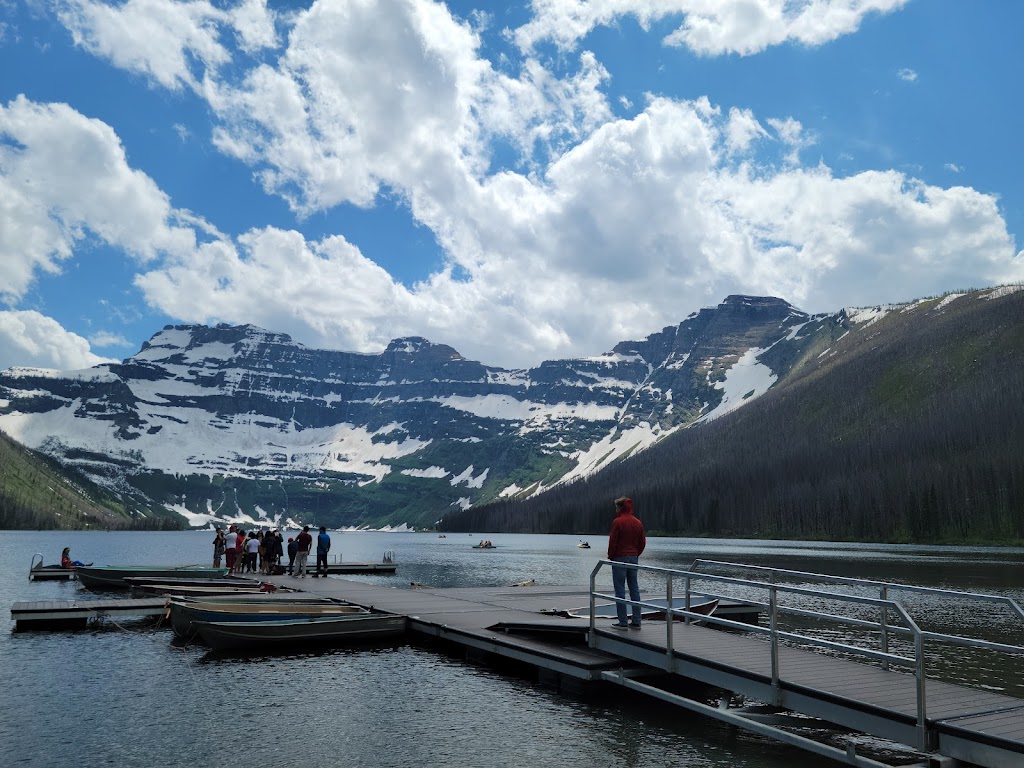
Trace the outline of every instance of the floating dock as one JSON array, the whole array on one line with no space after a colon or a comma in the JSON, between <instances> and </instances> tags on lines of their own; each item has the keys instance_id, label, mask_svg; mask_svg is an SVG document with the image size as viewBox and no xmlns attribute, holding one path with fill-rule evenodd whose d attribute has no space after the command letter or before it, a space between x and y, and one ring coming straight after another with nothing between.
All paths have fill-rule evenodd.
<instances>
[{"instance_id":1,"label":"floating dock","mask_svg":"<svg viewBox=\"0 0 1024 768\"><path fill-rule=\"evenodd\" d=\"M845 730L893 741L917 751L919 768L950 768L962 761L987 768L1020 768L1024 763L1024 699L926 678L923 644L953 641L1016 656L1024 655L1023 647L922 632L899 604L886 598L889 590L914 590L946 595L947 591L883 583L879 600L792 586L788 592L893 610L907 620L900 626L888 620L847 619L881 642L881 650L868 650L780 630L777 618L786 610L778 596L788 588L774 582L785 571L771 574L771 582L639 566L668 576L666 596L678 618L685 600L671 595L676 580L685 581L685 595L707 594L705 584L691 592L691 583L703 579L769 591L769 601L736 600L719 593L720 606L711 617L689 616L693 621L645 621L641 628L617 629L608 618L564 618L552 614L577 610L615 599L586 587L523 586L472 588L435 588L418 585L403 589L336 578L302 579L254 575L258 580L406 617L408 633L421 641L441 643L479 661L507 660L536 671L539 681L576 692L592 684L613 684L859 768L890 768L888 764L857 753L853 740L844 749L801 735L808 729ZM11 611L18 624L35 620L84 622L117 616L162 614L164 598L149 600L19 603ZM695 682L723 692L718 707L677 694L680 682ZM890 650L888 637L912 635L913 657L905 659ZM790 608L797 616L836 621L843 616ZM1004 597L971 595L984 600L1007 603L1024 620L1020 606ZM733 706L736 698L760 701L756 707ZM820 578L862 586L868 582L824 576ZM815 644L831 649L827 654L813 650Z\"/></svg>"}]
</instances>

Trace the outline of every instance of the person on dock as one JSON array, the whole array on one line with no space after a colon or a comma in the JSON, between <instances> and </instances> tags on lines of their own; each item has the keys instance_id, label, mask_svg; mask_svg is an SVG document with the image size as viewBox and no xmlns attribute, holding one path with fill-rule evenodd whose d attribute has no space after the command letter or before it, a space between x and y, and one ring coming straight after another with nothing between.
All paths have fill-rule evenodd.
<instances>
[{"instance_id":1,"label":"person on dock","mask_svg":"<svg viewBox=\"0 0 1024 768\"><path fill-rule=\"evenodd\" d=\"M616 512L610 531L608 547L608 559L615 562L636 566L647 542L643 524L633 513L633 502L630 498L623 496L614 500ZM627 622L627 604L623 602L616 602L617 619L612 625L619 628L640 627L642 610L639 604L640 597L638 569L612 565L612 577L615 596L621 601L625 598L627 582L632 606L632 620Z\"/></svg>"},{"instance_id":2,"label":"person on dock","mask_svg":"<svg viewBox=\"0 0 1024 768\"><path fill-rule=\"evenodd\" d=\"M258 555L261 544L256 531L250 531L245 545L246 559L245 566L242 572L256 573L258 566Z\"/></svg>"},{"instance_id":3,"label":"person on dock","mask_svg":"<svg viewBox=\"0 0 1024 768\"><path fill-rule=\"evenodd\" d=\"M287 550L289 558L288 571L289 576L294 574L294 567L297 551L297 545L294 538L290 537L288 539Z\"/></svg>"},{"instance_id":4,"label":"person on dock","mask_svg":"<svg viewBox=\"0 0 1024 768\"><path fill-rule=\"evenodd\" d=\"M293 576L305 578L307 574L307 560L312 544L312 537L309 533L309 527L304 525L302 530L296 538L296 568Z\"/></svg>"},{"instance_id":5,"label":"person on dock","mask_svg":"<svg viewBox=\"0 0 1024 768\"><path fill-rule=\"evenodd\" d=\"M70 547L65 547L62 552L60 563L60 567L66 569L71 569L79 567L87 567L93 564L91 563L84 563L80 561L71 559L70 554Z\"/></svg>"},{"instance_id":6,"label":"person on dock","mask_svg":"<svg viewBox=\"0 0 1024 768\"><path fill-rule=\"evenodd\" d=\"M237 532L235 560L233 573L240 573L244 572L246 556L245 550L246 538L246 534L244 530L239 528Z\"/></svg>"},{"instance_id":7,"label":"person on dock","mask_svg":"<svg viewBox=\"0 0 1024 768\"><path fill-rule=\"evenodd\" d=\"M229 573L233 573L235 563L237 539L238 535L235 527L232 523L229 527L225 537L225 564Z\"/></svg>"},{"instance_id":8,"label":"person on dock","mask_svg":"<svg viewBox=\"0 0 1024 768\"><path fill-rule=\"evenodd\" d=\"M330 549L331 543L330 536L327 534L325 526L320 526L317 538L316 576L327 576L328 572L327 555Z\"/></svg>"},{"instance_id":9,"label":"person on dock","mask_svg":"<svg viewBox=\"0 0 1024 768\"><path fill-rule=\"evenodd\" d=\"M226 550L226 540L225 535L222 529L218 527L213 542L214 551L213 558L213 568L221 568L221 559L225 556Z\"/></svg>"}]
</instances>

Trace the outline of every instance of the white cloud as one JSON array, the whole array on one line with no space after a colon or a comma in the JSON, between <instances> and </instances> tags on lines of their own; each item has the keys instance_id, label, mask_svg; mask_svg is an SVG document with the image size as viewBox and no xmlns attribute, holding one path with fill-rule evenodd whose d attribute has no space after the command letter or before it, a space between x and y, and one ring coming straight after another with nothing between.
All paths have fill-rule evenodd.
<instances>
[{"instance_id":1,"label":"white cloud","mask_svg":"<svg viewBox=\"0 0 1024 768\"><path fill-rule=\"evenodd\" d=\"M218 67L230 60L230 55L220 41L218 25L233 20L231 15L202 0L183 2L175 0L130 0L116 6L93 0L69 0L59 11L60 20L71 32L75 42L95 55L110 59L116 66L149 77L165 87L176 90L183 86L198 88L206 69ZM254 46L260 45L266 34L260 27L254 3L247 3L232 15L243 41Z\"/></svg>"},{"instance_id":2,"label":"white cloud","mask_svg":"<svg viewBox=\"0 0 1024 768\"><path fill-rule=\"evenodd\" d=\"M403 286L341 235L313 240L285 228L257 228L230 241L176 210L148 178L128 167L115 135L64 106L60 130L9 156L38 159L40 169L59 167L48 155L67 142L66 132L91 136L108 160L99 167L79 168L81 149L61 159L75 170L56 190L13 187L23 198L0 196L0 212L12 224L34 223L50 239L30 249L32 261L5 245L0 270L8 268L7 253L26 275L58 267L88 230L146 260L135 282L150 303L172 317L191 322L250 322L290 334L308 345L377 352L394 336L420 334L494 365L533 365L542 359L607 351L616 342L677 322L695 307L719 301L729 292L776 294L815 311L940 293L951 286L1013 281L1024 276L994 197L963 187L931 187L894 170L836 177L828 166L804 167L799 152L816 141L794 117L759 117L751 109L731 108L726 116L706 98L685 101L649 96L644 109L630 119L615 119L602 90L610 75L592 53L580 54L578 69L562 79L527 57L513 76L480 57L478 32L427 0L390 0L388 3L317 1L310 9L279 20L286 49L231 81L208 69L199 90L217 118L215 144L226 153L252 166L267 190L288 200L300 216L340 205L374 206L382 189L434 235L447 260L440 271L412 287ZM791 40L816 12L824 28L853 30L868 11L894 9L900 2L802 4L750 0L753 9L777 13L768 27ZM558 8L607 23L626 12L627 5L610 0L602 6L551 0L538 9L537 20L552 19ZM725 1L699 15L696 1L673 4L695 18L715 17L741 42L738 4ZM491 167L492 140L518 148L520 165L497 173ZM630 3L642 23L664 16L661 3ZM129 199L103 200L133 179L139 185ZM162 78L168 88L186 81L185 74ZM102 199L86 211L80 197L96 195Z\"/></svg>"},{"instance_id":3,"label":"white cloud","mask_svg":"<svg viewBox=\"0 0 1024 768\"><path fill-rule=\"evenodd\" d=\"M89 341L93 347L128 347L132 346L132 342L120 334L107 331L101 331L89 337Z\"/></svg>"},{"instance_id":4,"label":"white cloud","mask_svg":"<svg viewBox=\"0 0 1024 768\"><path fill-rule=\"evenodd\" d=\"M945 169L954 173L959 173L963 170L956 164L952 163L947 163L943 165Z\"/></svg>"},{"instance_id":5,"label":"white cloud","mask_svg":"<svg viewBox=\"0 0 1024 768\"><path fill-rule=\"evenodd\" d=\"M119 139L106 123L85 117L64 104L38 104L20 96L4 107L0 105L0 210L0 298L11 304L24 294L38 271L55 273L81 242L92 236L120 248L141 260L153 259L161 252L183 252L195 248L194 220L172 209L166 196L148 176L129 167Z\"/></svg>"},{"instance_id":6,"label":"white cloud","mask_svg":"<svg viewBox=\"0 0 1024 768\"><path fill-rule=\"evenodd\" d=\"M101 363L114 361L92 354L88 340L65 329L56 321L37 312L30 311L0 311L0 371L14 365L65 370L90 367Z\"/></svg>"},{"instance_id":7,"label":"white cloud","mask_svg":"<svg viewBox=\"0 0 1024 768\"><path fill-rule=\"evenodd\" d=\"M792 42L808 45L821 45L856 31L865 17L874 13L889 13L905 5L908 0L818 0L796 3L785 0L605 0L599 3L582 0L533 0L534 18L515 32L515 39L522 49L529 50L542 41L550 41L562 49L572 49L597 26L612 26L620 17L631 16L645 29L654 21L682 16L682 25L664 39L665 45L686 47L701 55L756 54L774 45Z\"/></svg>"},{"instance_id":8,"label":"white cloud","mask_svg":"<svg viewBox=\"0 0 1024 768\"><path fill-rule=\"evenodd\" d=\"M915 82L918 78L917 72L909 68L901 68L897 74L900 79L906 82Z\"/></svg>"}]
</instances>

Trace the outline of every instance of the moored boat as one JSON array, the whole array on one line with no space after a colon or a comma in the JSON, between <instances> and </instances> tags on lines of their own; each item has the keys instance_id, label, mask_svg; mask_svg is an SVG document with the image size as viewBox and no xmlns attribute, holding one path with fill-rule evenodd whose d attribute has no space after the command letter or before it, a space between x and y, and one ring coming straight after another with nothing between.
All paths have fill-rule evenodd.
<instances>
[{"instance_id":1,"label":"moored boat","mask_svg":"<svg viewBox=\"0 0 1024 768\"><path fill-rule=\"evenodd\" d=\"M173 566L169 565L153 566L129 565L127 566L82 566L75 569L78 580L85 587L92 589L128 589L130 584L124 580L130 577L172 578L177 577L223 577L227 575L227 569L190 565Z\"/></svg>"},{"instance_id":2,"label":"moored boat","mask_svg":"<svg viewBox=\"0 0 1024 768\"><path fill-rule=\"evenodd\" d=\"M345 615L339 617L327 616L298 619L254 621L197 621L193 623L204 643L214 650L221 650L245 648L266 648L311 643L329 643L360 642L399 636L405 632L406 617L387 614L370 612Z\"/></svg>"},{"instance_id":3,"label":"moored boat","mask_svg":"<svg viewBox=\"0 0 1024 768\"><path fill-rule=\"evenodd\" d=\"M187 601L172 599L168 604L168 614L175 635L181 638L190 638L196 634L195 621L249 622L318 617L322 616L339 617L360 614L368 615L369 611L361 607L335 601L315 603L305 600L290 602L283 600L238 603L203 601Z\"/></svg>"}]
</instances>

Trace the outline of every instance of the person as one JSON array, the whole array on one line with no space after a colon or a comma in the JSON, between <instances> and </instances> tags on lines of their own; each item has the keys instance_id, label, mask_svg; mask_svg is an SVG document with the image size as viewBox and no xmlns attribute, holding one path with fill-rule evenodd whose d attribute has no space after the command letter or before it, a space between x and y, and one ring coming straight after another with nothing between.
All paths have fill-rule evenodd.
<instances>
[{"instance_id":1,"label":"person","mask_svg":"<svg viewBox=\"0 0 1024 768\"><path fill-rule=\"evenodd\" d=\"M245 547L246 555L246 563L243 572L257 573L258 563L258 555L261 544L256 531L250 531Z\"/></svg>"},{"instance_id":2,"label":"person","mask_svg":"<svg viewBox=\"0 0 1024 768\"><path fill-rule=\"evenodd\" d=\"M312 537L309 533L309 527L304 525L302 530L296 538L296 571L292 576L305 578L307 574L307 559L312 543Z\"/></svg>"},{"instance_id":3,"label":"person","mask_svg":"<svg viewBox=\"0 0 1024 768\"><path fill-rule=\"evenodd\" d=\"M632 499L622 496L614 500L616 512L610 531L608 547L608 559L614 562L632 565L637 565L646 545L646 539L643 523L634 515ZM619 628L641 627L641 613L638 569L612 565L613 586L615 595L620 601L616 603L617 619L612 625ZM627 582L632 606L632 620L627 623L628 609L626 602L621 602L625 597Z\"/></svg>"},{"instance_id":4,"label":"person","mask_svg":"<svg viewBox=\"0 0 1024 768\"><path fill-rule=\"evenodd\" d=\"M316 570L316 575L326 577L328 574L327 555L330 549L331 543L330 536L327 534L325 526L320 526L317 541Z\"/></svg>"},{"instance_id":5,"label":"person","mask_svg":"<svg viewBox=\"0 0 1024 768\"><path fill-rule=\"evenodd\" d=\"M221 560L226 551L226 540L225 535L222 529L218 527L216 530L215 538L213 541L214 552L213 559L213 568L221 568Z\"/></svg>"},{"instance_id":6,"label":"person","mask_svg":"<svg viewBox=\"0 0 1024 768\"><path fill-rule=\"evenodd\" d=\"M276 529L274 532L273 542L272 565L271 572L277 574L283 573L283 569L280 566L284 553L283 540L283 536L280 530Z\"/></svg>"},{"instance_id":7,"label":"person","mask_svg":"<svg viewBox=\"0 0 1024 768\"><path fill-rule=\"evenodd\" d=\"M297 545L293 537L288 538L287 550L289 558L288 573L289 575L293 575L294 571L294 564L297 552Z\"/></svg>"},{"instance_id":8,"label":"person","mask_svg":"<svg viewBox=\"0 0 1024 768\"><path fill-rule=\"evenodd\" d=\"M66 569L71 569L79 567L88 567L92 563L84 563L80 561L71 559L70 554L70 547L65 547L62 552L60 563L60 567Z\"/></svg>"},{"instance_id":9,"label":"person","mask_svg":"<svg viewBox=\"0 0 1024 768\"><path fill-rule=\"evenodd\" d=\"M245 554L246 533L243 529L239 528L237 532L235 563L235 573L243 573L245 569L246 553Z\"/></svg>"},{"instance_id":10,"label":"person","mask_svg":"<svg viewBox=\"0 0 1024 768\"><path fill-rule=\"evenodd\" d=\"M229 573L233 573L235 568L235 562L237 538L238 534L234 525L229 525L228 531L225 536L225 564Z\"/></svg>"}]
</instances>

